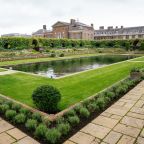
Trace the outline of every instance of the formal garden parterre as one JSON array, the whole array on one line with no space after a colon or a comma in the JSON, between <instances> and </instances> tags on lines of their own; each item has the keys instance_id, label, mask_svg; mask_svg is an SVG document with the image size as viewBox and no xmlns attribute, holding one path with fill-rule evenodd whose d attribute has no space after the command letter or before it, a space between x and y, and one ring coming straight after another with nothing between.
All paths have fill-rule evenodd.
<instances>
[{"instance_id":1,"label":"formal garden parterre","mask_svg":"<svg viewBox=\"0 0 144 144\"><path fill-rule=\"evenodd\" d=\"M38 87L42 85L50 85L56 87L60 92L62 96L60 102L58 106L59 112L68 108L63 114L51 121L40 113L33 112L29 109L25 108L21 105L16 102L6 99L6 97L1 97L0 106L0 112L2 117L18 127L32 136L38 140L42 143L61 143L65 140L77 131L74 131L82 127L95 117L114 102L126 93L140 82L144 78L136 79L129 78L130 72L137 72L137 70L143 68L143 57L132 60L130 60L114 64L104 67L96 69L83 72L70 76L58 79L52 79L43 77L21 72L9 75L4 75L0 76L0 93L15 100L25 104L34 108L36 108L32 100L32 94L34 90ZM20 38L14 39L6 38L0 39L1 43L0 47L3 49L18 49L31 48L33 44L35 49L40 48L40 45L44 49L58 47L70 47L77 48L75 47L93 46L93 48L100 47L115 47L117 46L122 48L142 49L143 40L135 41L100 41L96 42L92 41L86 41L64 40L34 39L36 40L28 39L24 40L23 38L20 42ZM3 65L10 63L17 64L17 61L8 61L6 60L5 64L1 63L0 64ZM26 60L20 60L22 64ZM142 71L138 71L138 72L143 73ZM43 58L46 60L49 58ZM132 68L137 67L137 69ZM124 45L121 43L125 43Z\"/></svg>"}]
</instances>

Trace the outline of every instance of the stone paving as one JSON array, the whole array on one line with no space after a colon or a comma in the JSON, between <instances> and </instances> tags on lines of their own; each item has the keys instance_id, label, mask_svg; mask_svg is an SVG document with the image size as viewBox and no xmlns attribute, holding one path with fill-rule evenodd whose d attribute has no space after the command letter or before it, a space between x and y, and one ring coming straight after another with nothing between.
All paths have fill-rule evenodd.
<instances>
[{"instance_id":1,"label":"stone paving","mask_svg":"<svg viewBox=\"0 0 144 144\"><path fill-rule=\"evenodd\" d=\"M63 144L144 144L144 81L141 82L141 83L132 90L125 95L109 108L105 111L99 116L90 123L83 128Z\"/></svg>"},{"instance_id":2,"label":"stone paving","mask_svg":"<svg viewBox=\"0 0 144 144\"><path fill-rule=\"evenodd\" d=\"M10 124L1 118L0 119L0 144L40 144L40 143L28 136L24 133L18 129L14 127L14 126Z\"/></svg>"},{"instance_id":3,"label":"stone paving","mask_svg":"<svg viewBox=\"0 0 144 144\"><path fill-rule=\"evenodd\" d=\"M16 73L18 72L13 70L9 70L7 71L0 72L0 76L5 75Z\"/></svg>"}]
</instances>

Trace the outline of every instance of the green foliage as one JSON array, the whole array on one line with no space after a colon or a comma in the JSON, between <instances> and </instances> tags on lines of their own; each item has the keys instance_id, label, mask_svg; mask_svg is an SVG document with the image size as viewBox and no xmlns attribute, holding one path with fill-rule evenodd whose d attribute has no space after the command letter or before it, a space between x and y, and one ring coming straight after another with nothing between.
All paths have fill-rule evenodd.
<instances>
[{"instance_id":1,"label":"green foliage","mask_svg":"<svg viewBox=\"0 0 144 144\"><path fill-rule=\"evenodd\" d=\"M21 108L22 107L18 104L14 103L13 105L12 103L12 109L16 111L19 111Z\"/></svg>"},{"instance_id":2,"label":"green foliage","mask_svg":"<svg viewBox=\"0 0 144 144\"><path fill-rule=\"evenodd\" d=\"M57 125L58 124L61 124L65 122L65 118L63 117L58 117L56 120Z\"/></svg>"},{"instance_id":3,"label":"green foliage","mask_svg":"<svg viewBox=\"0 0 144 144\"><path fill-rule=\"evenodd\" d=\"M0 113L4 114L8 109L9 111L9 107L10 108L8 104L3 104L1 105L0 106Z\"/></svg>"},{"instance_id":4,"label":"green foliage","mask_svg":"<svg viewBox=\"0 0 144 144\"><path fill-rule=\"evenodd\" d=\"M144 42L141 42L140 50L144 50Z\"/></svg>"},{"instance_id":5,"label":"green foliage","mask_svg":"<svg viewBox=\"0 0 144 144\"><path fill-rule=\"evenodd\" d=\"M95 102L91 102L93 103L89 103L87 106L87 107L90 112L94 112L97 108L97 106Z\"/></svg>"},{"instance_id":6,"label":"green foliage","mask_svg":"<svg viewBox=\"0 0 144 144\"><path fill-rule=\"evenodd\" d=\"M56 128L52 128L54 129L48 129L46 135L46 139L49 143L53 144L57 143L60 138L61 134Z\"/></svg>"},{"instance_id":7,"label":"green foliage","mask_svg":"<svg viewBox=\"0 0 144 144\"><path fill-rule=\"evenodd\" d=\"M80 120L78 116L69 116L68 119L69 123L73 126L77 126L75 125L79 124Z\"/></svg>"},{"instance_id":8,"label":"green foliage","mask_svg":"<svg viewBox=\"0 0 144 144\"><path fill-rule=\"evenodd\" d=\"M128 50L130 49L131 45L132 45L134 49L137 48L137 47L140 42L140 48L142 51L143 47L143 40L139 39L135 40L98 40L100 41L92 40L81 40L63 39L57 39L39 38L27 38L21 37L23 38L17 37L18 38L14 37L15 38L9 37L4 37L6 38L1 37L0 40L0 49L15 50L19 50L33 48L37 51L41 50L38 48L42 47L47 49L48 48L72 48L87 47L94 48L124 48Z\"/></svg>"},{"instance_id":9,"label":"green foliage","mask_svg":"<svg viewBox=\"0 0 144 144\"><path fill-rule=\"evenodd\" d=\"M60 57L64 57L64 53L62 53L58 56Z\"/></svg>"},{"instance_id":10,"label":"green foliage","mask_svg":"<svg viewBox=\"0 0 144 144\"><path fill-rule=\"evenodd\" d=\"M28 130L30 131L34 131L36 129L37 125L37 121L33 119L28 119L25 125Z\"/></svg>"},{"instance_id":11,"label":"green foliage","mask_svg":"<svg viewBox=\"0 0 144 144\"><path fill-rule=\"evenodd\" d=\"M17 114L14 118L14 122L17 124L24 124L26 120L26 116L25 115L20 113L21 114Z\"/></svg>"},{"instance_id":12,"label":"green foliage","mask_svg":"<svg viewBox=\"0 0 144 144\"><path fill-rule=\"evenodd\" d=\"M47 131L47 126L44 124L39 124L37 128L36 129L34 134L36 138L40 139L44 139Z\"/></svg>"},{"instance_id":13,"label":"green foliage","mask_svg":"<svg viewBox=\"0 0 144 144\"><path fill-rule=\"evenodd\" d=\"M99 97L98 99L97 97L96 104L98 106L100 110L103 110L104 109L106 105L104 97Z\"/></svg>"},{"instance_id":14,"label":"green foliage","mask_svg":"<svg viewBox=\"0 0 144 144\"><path fill-rule=\"evenodd\" d=\"M50 113L53 113L57 111L58 109L58 104L61 99L61 95L59 91L59 90L52 86L48 85L43 85L45 86L41 86L39 87L33 92L32 97L35 104L40 110Z\"/></svg>"},{"instance_id":15,"label":"green foliage","mask_svg":"<svg viewBox=\"0 0 144 144\"><path fill-rule=\"evenodd\" d=\"M73 110L69 110L68 113L67 111L65 115L68 116L75 116L76 114L75 110L71 109Z\"/></svg>"},{"instance_id":16,"label":"green foliage","mask_svg":"<svg viewBox=\"0 0 144 144\"><path fill-rule=\"evenodd\" d=\"M16 111L12 110L7 110L5 114L5 116L8 120L12 121L13 119L16 115Z\"/></svg>"},{"instance_id":17,"label":"green foliage","mask_svg":"<svg viewBox=\"0 0 144 144\"><path fill-rule=\"evenodd\" d=\"M32 114L32 119L34 119L38 121L39 122L43 121L42 120L42 119L41 115L38 113L36 112Z\"/></svg>"},{"instance_id":18,"label":"green foliage","mask_svg":"<svg viewBox=\"0 0 144 144\"><path fill-rule=\"evenodd\" d=\"M80 117L84 118L88 118L90 115L90 113L87 108L82 107L79 112L80 116Z\"/></svg>"},{"instance_id":19,"label":"green foliage","mask_svg":"<svg viewBox=\"0 0 144 144\"><path fill-rule=\"evenodd\" d=\"M30 110L29 110L25 108L21 108L19 111L19 112L24 114L29 117L31 113Z\"/></svg>"},{"instance_id":20,"label":"green foliage","mask_svg":"<svg viewBox=\"0 0 144 144\"><path fill-rule=\"evenodd\" d=\"M62 124L59 124L58 123L57 128L62 135L67 135L70 130L70 125L67 123L60 123Z\"/></svg>"}]
</instances>

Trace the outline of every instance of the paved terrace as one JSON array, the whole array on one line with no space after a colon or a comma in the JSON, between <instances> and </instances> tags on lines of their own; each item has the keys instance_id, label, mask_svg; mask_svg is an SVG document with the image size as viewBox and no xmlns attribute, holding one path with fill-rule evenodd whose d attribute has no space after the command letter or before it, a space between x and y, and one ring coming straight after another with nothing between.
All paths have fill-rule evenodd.
<instances>
[{"instance_id":1,"label":"paved terrace","mask_svg":"<svg viewBox=\"0 0 144 144\"><path fill-rule=\"evenodd\" d=\"M63 144L144 144L144 81L141 82L141 83L128 93L119 100L95 119L92 121L73 136L67 141Z\"/></svg>"}]
</instances>

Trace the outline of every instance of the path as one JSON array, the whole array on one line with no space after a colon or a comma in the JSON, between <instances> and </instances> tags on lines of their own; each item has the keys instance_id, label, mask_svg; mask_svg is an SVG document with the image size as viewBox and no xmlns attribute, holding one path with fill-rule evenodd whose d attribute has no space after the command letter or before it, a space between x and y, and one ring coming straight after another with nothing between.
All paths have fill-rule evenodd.
<instances>
[{"instance_id":1,"label":"path","mask_svg":"<svg viewBox=\"0 0 144 144\"><path fill-rule=\"evenodd\" d=\"M30 137L28 136L24 133L18 129L16 128L12 125L7 122L1 118L0 119L0 144L41 144L39 143Z\"/></svg>"},{"instance_id":2,"label":"path","mask_svg":"<svg viewBox=\"0 0 144 144\"><path fill-rule=\"evenodd\" d=\"M18 72L13 70L12 70L8 70L6 71L0 72L0 76L5 75L16 73Z\"/></svg>"},{"instance_id":3,"label":"path","mask_svg":"<svg viewBox=\"0 0 144 144\"><path fill-rule=\"evenodd\" d=\"M104 112L90 123L83 128L77 133L73 136L67 141L63 144L144 144L144 81L141 82L141 83L128 93L119 100Z\"/></svg>"}]
</instances>

